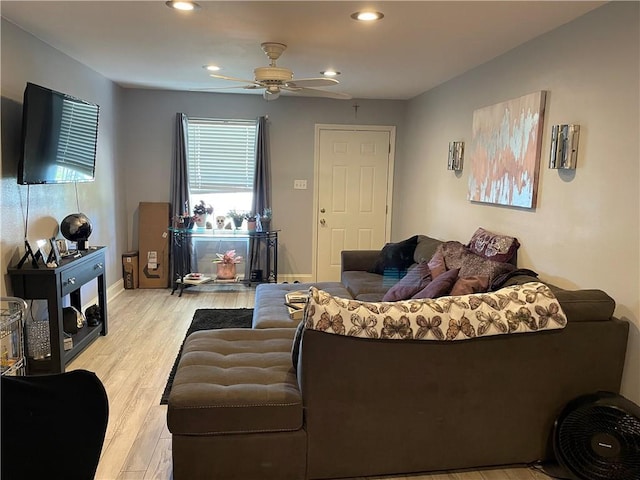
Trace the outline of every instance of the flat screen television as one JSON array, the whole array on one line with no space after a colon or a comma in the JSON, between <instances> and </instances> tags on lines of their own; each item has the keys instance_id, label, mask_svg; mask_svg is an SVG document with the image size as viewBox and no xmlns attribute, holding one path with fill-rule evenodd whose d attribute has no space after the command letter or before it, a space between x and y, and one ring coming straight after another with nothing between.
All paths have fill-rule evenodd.
<instances>
[{"instance_id":1,"label":"flat screen television","mask_svg":"<svg viewBox=\"0 0 640 480\"><path fill-rule=\"evenodd\" d=\"M48 184L93 181L95 177L95 164L98 128L99 106L83 100L28 82L24 92L22 136L22 151L18 167L17 182L22 185L37 184Z\"/></svg>"}]
</instances>

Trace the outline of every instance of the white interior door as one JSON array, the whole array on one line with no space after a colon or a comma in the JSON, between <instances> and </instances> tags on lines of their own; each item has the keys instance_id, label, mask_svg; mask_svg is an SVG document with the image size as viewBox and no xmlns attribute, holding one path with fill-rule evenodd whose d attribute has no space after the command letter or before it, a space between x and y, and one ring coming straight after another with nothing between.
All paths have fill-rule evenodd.
<instances>
[{"instance_id":1,"label":"white interior door","mask_svg":"<svg viewBox=\"0 0 640 480\"><path fill-rule=\"evenodd\" d=\"M380 249L388 239L389 217L390 211L392 158L394 127L360 127L355 130L341 130L319 127L316 133L317 137L316 242L316 263L315 268L317 281L340 281L341 250Z\"/></svg>"}]
</instances>

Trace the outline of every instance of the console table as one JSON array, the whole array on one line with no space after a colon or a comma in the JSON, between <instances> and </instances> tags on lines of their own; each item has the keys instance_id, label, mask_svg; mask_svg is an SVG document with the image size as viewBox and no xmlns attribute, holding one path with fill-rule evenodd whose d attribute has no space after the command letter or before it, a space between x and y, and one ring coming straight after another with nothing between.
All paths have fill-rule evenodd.
<instances>
[{"instance_id":1,"label":"console table","mask_svg":"<svg viewBox=\"0 0 640 480\"><path fill-rule=\"evenodd\" d=\"M258 264L262 267L263 275L261 279L257 280L251 278L251 268L248 262L249 258L245 257L245 274L243 279L239 281L247 285L254 283L277 283L278 243L278 231L256 232L251 232L243 230L200 230L169 227L169 230L172 234L172 258L171 267L172 288L171 295L178 289L180 296L184 288L190 284L199 284L203 282L191 282L184 277L191 272L191 258L193 239L200 241L223 241L244 240L248 241L248 251L253 243L258 256Z\"/></svg>"},{"instance_id":2,"label":"console table","mask_svg":"<svg viewBox=\"0 0 640 480\"><path fill-rule=\"evenodd\" d=\"M107 334L107 307L105 281L105 247L95 247L89 250L80 251L78 257L71 256L62 259L59 266L54 268L47 267L41 264L37 267L27 262L20 268L8 268L14 295L26 300L43 299L47 301L49 332L51 351L50 357L43 359L27 358L27 373L63 373L67 364L99 336ZM64 351L63 310L63 298L69 294L71 305L82 312L81 287L94 279L97 280L98 300L101 322L96 326L86 325L72 336L73 348ZM28 353L28 339L26 339Z\"/></svg>"}]
</instances>

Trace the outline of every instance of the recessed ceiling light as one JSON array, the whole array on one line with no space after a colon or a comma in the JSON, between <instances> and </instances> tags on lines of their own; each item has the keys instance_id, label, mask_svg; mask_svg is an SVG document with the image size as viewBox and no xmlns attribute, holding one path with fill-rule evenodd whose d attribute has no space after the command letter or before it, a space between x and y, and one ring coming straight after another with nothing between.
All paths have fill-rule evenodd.
<instances>
[{"instance_id":1,"label":"recessed ceiling light","mask_svg":"<svg viewBox=\"0 0 640 480\"><path fill-rule=\"evenodd\" d=\"M196 2L185 0L180 1L176 0L170 0L165 2L168 7L183 11L191 11L201 8Z\"/></svg>"},{"instance_id":2,"label":"recessed ceiling light","mask_svg":"<svg viewBox=\"0 0 640 480\"><path fill-rule=\"evenodd\" d=\"M361 12L356 12L351 15L351 18L355 20L369 22L379 20L383 18L384 14L380 12L374 11L359 11Z\"/></svg>"},{"instance_id":3,"label":"recessed ceiling light","mask_svg":"<svg viewBox=\"0 0 640 480\"><path fill-rule=\"evenodd\" d=\"M339 75L340 75L341 72L333 70L328 70L324 71L321 71L320 73L325 76L329 77L333 77Z\"/></svg>"},{"instance_id":4,"label":"recessed ceiling light","mask_svg":"<svg viewBox=\"0 0 640 480\"><path fill-rule=\"evenodd\" d=\"M221 67L214 65L204 65L203 68L209 71L211 71L213 72L221 70Z\"/></svg>"}]
</instances>

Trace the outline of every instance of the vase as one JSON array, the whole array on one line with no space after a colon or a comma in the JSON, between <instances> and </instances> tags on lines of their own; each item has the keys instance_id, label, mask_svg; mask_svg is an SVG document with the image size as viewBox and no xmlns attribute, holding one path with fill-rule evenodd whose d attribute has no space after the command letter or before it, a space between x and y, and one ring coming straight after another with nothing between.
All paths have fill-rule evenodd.
<instances>
[{"instance_id":1,"label":"vase","mask_svg":"<svg viewBox=\"0 0 640 480\"><path fill-rule=\"evenodd\" d=\"M257 225L256 220L248 220L247 223L247 230L250 232L254 232L256 231Z\"/></svg>"},{"instance_id":2,"label":"vase","mask_svg":"<svg viewBox=\"0 0 640 480\"><path fill-rule=\"evenodd\" d=\"M234 216L233 221L236 229L240 229L242 226L244 219L242 218L235 218Z\"/></svg>"},{"instance_id":3,"label":"vase","mask_svg":"<svg viewBox=\"0 0 640 480\"><path fill-rule=\"evenodd\" d=\"M195 225L199 228L205 228L207 220L207 214L196 214L194 215Z\"/></svg>"},{"instance_id":4,"label":"vase","mask_svg":"<svg viewBox=\"0 0 640 480\"><path fill-rule=\"evenodd\" d=\"M231 264L227 263L217 263L217 279L224 280L230 280L236 278L236 264L232 263Z\"/></svg>"}]
</instances>

